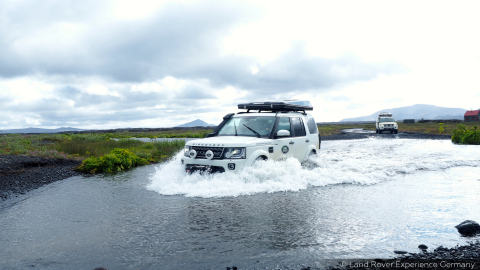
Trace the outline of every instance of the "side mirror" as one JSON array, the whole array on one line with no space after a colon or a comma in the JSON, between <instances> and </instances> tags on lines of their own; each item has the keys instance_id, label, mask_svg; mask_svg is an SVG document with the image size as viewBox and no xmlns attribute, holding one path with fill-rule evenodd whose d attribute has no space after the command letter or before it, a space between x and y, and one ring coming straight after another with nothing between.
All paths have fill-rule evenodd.
<instances>
[{"instance_id":1,"label":"side mirror","mask_svg":"<svg viewBox=\"0 0 480 270\"><path fill-rule=\"evenodd\" d=\"M279 130L276 135L278 136L276 137L288 137L290 136L290 132L286 130Z\"/></svg>"}]
</instances>

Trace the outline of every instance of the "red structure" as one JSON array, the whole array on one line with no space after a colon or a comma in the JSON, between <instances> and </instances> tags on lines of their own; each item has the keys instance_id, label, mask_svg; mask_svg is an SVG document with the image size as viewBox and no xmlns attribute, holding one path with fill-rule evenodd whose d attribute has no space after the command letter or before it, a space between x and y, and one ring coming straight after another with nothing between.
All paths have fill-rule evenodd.
<instances>
[{"instance_id":1,"label":"red structure","mask_svg":"<svg viewBox=\"0 0 480 270\"><path fill-rule=\"evenodd\" d=\"M470 111L467 111L464 115L464 121L467 122L479 122L480 120L480 110L474 110Z\"/></svg>"}]
</instances>

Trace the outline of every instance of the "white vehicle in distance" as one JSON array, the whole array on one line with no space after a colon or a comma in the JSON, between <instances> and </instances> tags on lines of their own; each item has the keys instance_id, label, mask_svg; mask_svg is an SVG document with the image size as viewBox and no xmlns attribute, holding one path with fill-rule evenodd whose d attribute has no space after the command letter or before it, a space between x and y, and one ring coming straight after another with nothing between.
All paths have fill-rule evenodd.
<instances>
[{"instance_id":1,"label":"white vehicle in distance","mask_svg":"<svg viewBox=\"0 0 480 270\"><path fill-rule=\"evenodd\" d=\"M391 113L379 113L376 122L376 133L382 133L385 131L389 131L396 134L398 133L398 125L394 119Z\"/></svg>"},{"instance_id":2,"label":"white vehicle in distance","mask_svg":"<svg viewBox=\"0 0 480 270\"><path fill-rule=\"evenodd\" d=\"M204 139L193 140L186 143L183 156L181 160L187 172L203 171L208 172L237 172L259 160L280 160L291 156L302 162L307 161L308 157L318 153L321 145L321 138L315 121L312 115L305 113L314 109L308 101L285 101L283 102L265 102L238 104L238 108L247 110L243 112L227 114L220 125Z\"/></svg>"}]
</instances>

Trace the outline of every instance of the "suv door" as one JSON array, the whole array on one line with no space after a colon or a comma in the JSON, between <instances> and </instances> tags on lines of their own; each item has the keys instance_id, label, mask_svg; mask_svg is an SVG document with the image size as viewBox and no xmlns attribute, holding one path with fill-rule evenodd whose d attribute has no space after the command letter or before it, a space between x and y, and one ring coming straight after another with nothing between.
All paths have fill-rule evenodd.
<instances>
[{"instance_id":1,"label":"suv door","mask_svg":"<svg viewBox=\"0 0 480 270\"><path fill-rule=\"evenodd\" d=\"M295 156L295 144L292 137L293 135L293 131L291 127L290 117L280 117L275 132L274 159L276 160L285 158L289 156ZM290 132L290 137L276 137L276 133L280 130L286 130Z\"/></svg>"},{"instance_id":2,"label":"suv door","mask_svg":"<svg viewBox=\"0 0 480 270\"><path fill-rule=\"evenodd\" d=\"M302 117L292 117L291 120L293 132L294 134L292 140L294 142L295 148L295 152L294 156L301 162L305 161L304 160L307 155L307 151L308 147L310 144L308 139L306 135L305 125L303 121Z\"/></svg>"}]
</instances>

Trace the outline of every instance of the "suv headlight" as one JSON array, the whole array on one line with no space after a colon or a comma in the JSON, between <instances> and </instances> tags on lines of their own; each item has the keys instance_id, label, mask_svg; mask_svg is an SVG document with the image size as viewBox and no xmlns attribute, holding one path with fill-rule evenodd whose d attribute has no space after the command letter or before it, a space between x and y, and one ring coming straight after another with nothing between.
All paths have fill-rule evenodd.
<instances>
[{"instance_id":1,"label":"suv headlight","mask_svg":"<svg viewBox=\"0 0 480 270\"><path fill-rule=\"evenodd\" d=\"M225 150L224 157L228 159L245 159L246 157L246 149L244 148L225 148Z\"/></svg>"},{"instance_id":2,"label":"suv headlight","mask_svg":"<svg viewBox=\"0 0 480 270\"><path fill-rule=\"evenodd\" d=\"M384 125L382 124L380 124L380 128L384 128Z\"/></svg>"},{"instance_id":3,"label":"suv headlight","mask_svg":"<svg viewBox=\"0 0 480 270\"><path fill-rule=\"evenodd\" d=\"M191 146L185 146L184 149L184 156L187 157L188 157L188 154L191 149Z\"/></svg>"}]
</instances>

